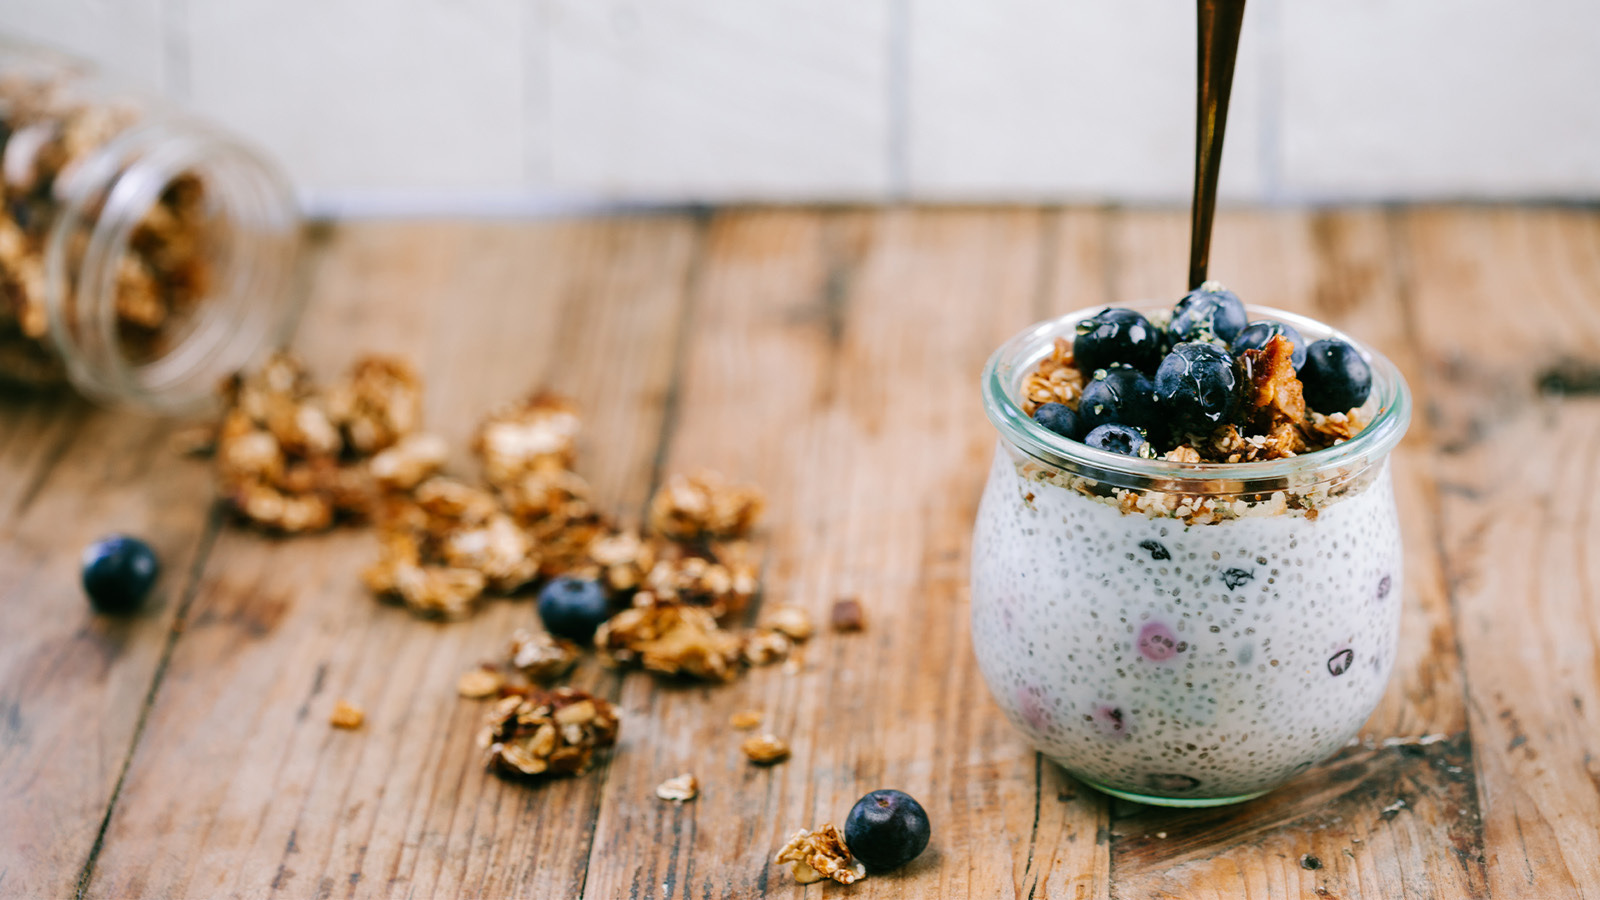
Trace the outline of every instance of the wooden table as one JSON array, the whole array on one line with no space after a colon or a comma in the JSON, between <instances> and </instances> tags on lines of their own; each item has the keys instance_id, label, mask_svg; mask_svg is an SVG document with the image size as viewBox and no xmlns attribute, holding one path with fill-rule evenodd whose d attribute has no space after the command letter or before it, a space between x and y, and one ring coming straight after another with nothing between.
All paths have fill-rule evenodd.
<instances>
[{"instance_id":1,"label":"wooden table","mask_svg":"<svg viewBox=\"0 0 1600 900\"><path fill-rule=\"evenodd\" d=\"M766 602L801 603L822 616L836 597L859 596L869 612L864 634L818 636L797 675L762 668L725 687L673 687L585 662L575 680L625 709L621 746L590 775L531 787L486 774L473 739L483 706L456 697L454 680L535 617L527 600L495 601L468 622L436 625L372 600L356 580L374 545L361 529L276 541L227 525L212 500L207 466L168 447L173 425L60 399L4 397L0 422L0 895L11 897L433 896L740 897L1600 897L1600 213L1572 209L1491 208L1228 213L1219 220L1213 270L1249 300L1308 312L1368 338L1399 362L1417 395L1415 423L1395 462L1409 574L1399 664L1385 699L1356 744L1271 796L1232 809L1174 812L1113 802L1075 783L1020 742L987 696L967 640L968 534L995 437L979 408L976 374L992 348L1027 323L1079 307L1181 292L1187 237L1183 212L1079 209L748 211L525 224L347 224L319 229L310 267L311 306L295 345L325 374L367 349L406 353L426 372L431 426L461 443L483 411L540 384L574 395L587 415L581 465L606 507L636 515L663 472L708 467L765 485L771 506L763 536ZM884 785L907 789L931 812L932 847L905 871L846 887L796 887L769 857L793 829L841 819L859 794ZM147 535L167 563L155 603L127 621L92 616L76 583L79 548L111 529ZM790 762L763 770L744 762L728 714L757 707L795 750ZM653 798L655 784L684 770L700 776L703 796L680 808ZM340 697L366 708L361 731L330 730L327 713Z\"/></svg>"}]
</instances>

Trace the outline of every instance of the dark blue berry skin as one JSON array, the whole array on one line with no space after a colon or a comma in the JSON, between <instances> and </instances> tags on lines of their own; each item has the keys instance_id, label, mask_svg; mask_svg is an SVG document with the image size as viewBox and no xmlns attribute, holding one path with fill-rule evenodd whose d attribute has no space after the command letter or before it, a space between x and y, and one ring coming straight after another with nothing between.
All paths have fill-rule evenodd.
<instances>
[{"instance_id":1,"label":"dark blue berry skin","mask_svg":"<svg viewBox=\"0 0 1600 900\"><path fill-rule=\"evenodd\" d=\"M101 613L122 614L133 612L142 604L159 575L159 561L150 546L140 539L124 535L112 535L88 546L82 555L81 566L82 585L93 607Z\"/></svg>"},{"instance_id":2,"label":"dark blue berry skin","mask_svg":"<svg viewBox=\"0 0 1600 900\"><path fill-rule=\"evenodd\" d=\"M1063 404L1051 402L1040 405L1034 412L1034 420L1050 431L1073 440L1079 440L1082 432L1078 415L1070 408Z\"/></svg>"},{"instance_id":3,"label":"dark blue berry skin","mask_svg":"<svg viewBox=\"0 0 1600 900\"><path fill-rule=\"evenodd\" d=\"M1158 365L1163 351L1164 335L1141 314L1130 309L1108 308L1078 323L1074 349L1075 366L1085 374L1120 363L1150 373Z\"/></svg>"},{"instance_id":4,"label":"dark blue berry skin","mask_svg":"<svg viewBox=\"0 0 1600 900\"><path fill-rule=\"evenodd\" d=\"M553 635L582 643L591 641L597 628L609 618L611 613L609 599L603 586L596 580L563 576L553 579L541 589L538 599L538 612L547 631Z\"/></svg>"},{"instance_id":5,"label":"dark blue berry skin","mask_svg":"<svg viewBox=\"0 0 1600 900\"><path fill-rule=\"evenodd\" d=\"M1090 431L1083 442L1095 449L1134 457L1153 458L1155 454L1143 430L1133 426L1112 423L1101 425Z\"/></svg>"},{"instance_id":6,"label":"dark blue berry skin","mask_svg":"<svg viewBox=\"0 0 1600 900\"><path fill-rule=\"evenodd\" d=\"M1121 424L1150 429L1159 421L1160 411L1155 400L1153 384L1143 372L1133 368L1119 366L1109 369L1096 371L1093 377L1085 386L1078 405L1078 418L1085 433L1105 424Z\"/></svg>"},{"instance_id":7,"label":"dark blue berry skin","mask_svg":"<svg viewBox=\"0 0 1600 900\"><path fill-rule=\"evenodd\" d=\"M1210 343L1186 342L1177 345L1158 368L1154 381L1155 394L1164 412L1181 429L1193 432L1208 431L1227 421L1238 405L1238 381L1233 357L1219 347Z\"/></svg>"},{"instance_id":8,"label":"dark blue berry skin","mask_svg":"<svg viewBox=\"0 0 1600 900\"><path fill-rule=\"evenodd\" d=\"M1251 349L1258 350L1263 349L1273 336L1281 335L1293 345L1291 360L1293 366L1297 372L1301 370L1307 357L1307 346L1298 330L1286 323L1265 320L1250 323L1234 338L1231 349L1236 357L1242 355L1243 351Z\"/></svg>"},{"instance_id":9,"label":"dark blue berry skin","mask_svg":"<svg viewBox=\"0 0 1600 900\"><path fill-rule=\"evenodd\" d=\"M1365 403L1370 393L1372 375L1370 367L1352 345L1338 340L1321 340L1309 345L1306 362L1300 373L1306 402L1312 410L1326 414L1348 411Z\"/></svg>"},{"instance_id":10,"label":"dark blue berry skin","mask_svg":"<svg viewBox=\"0 0 1600 900\"><path fill-rule=\"evenodd\" d=\"M871 792L861 798L850 811L845 824L845 841L852 855L864 865L869 873L880 873L894 869L914 859L926 848L930 838L930 824L925 810L915 799L898 790L885 789Z\"/></svg>"},{"instance_id":11,"label":"dark blue berry skin","mask_svg":"<svg viewBox=\"0 0 1600 900\"><path fill-rule=\"evenodd\" d=\"M1168 330L1174 343L1208 340L1214 338L1230 344L1247 323L1247 315L1240 298L1217 282L1207 281L1177 302Z\"/></svg>"}]
</instances>

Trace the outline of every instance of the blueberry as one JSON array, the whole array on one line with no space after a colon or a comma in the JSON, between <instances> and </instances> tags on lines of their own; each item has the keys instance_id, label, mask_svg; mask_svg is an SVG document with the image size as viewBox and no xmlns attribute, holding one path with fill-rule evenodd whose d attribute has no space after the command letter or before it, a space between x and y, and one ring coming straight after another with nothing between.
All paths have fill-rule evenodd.
<instances>
[{"instance_id":1,"label":"blueberry","mask_svg":"<svg viewBox=\"0 0 1600 900\"><path fill-rule=\"evenodd\" d=\"M1174 341L1179 342L1216 339L1226 344L1232 341L1246 325L1247 314L1239 297L1216 281L1207 281L1180 300L1175 307L1168 329Z\"/></svg>"},{"instance_id":2,"label":"blueberry","mask_svg":"<svg viewBox=\"0 0 1600 900\"><path fill-rule=\"evenodd\" d=\"M1134 426L1148 431L1159 422L1160 412L1155 401L1153 384L1145 374L1136 369L1123 366L1097 370L1084 388L1078 406L1078 418L1084 432L1089 432L1101 425L1114 423Z\"/></svg>"},{"instance_id":3,"label":"blueberry","mask_svg":"<svg viewBox=\"0 0 1600 900\"><path fill-rule=\"evenodd\" d=\"M81 580L92 606L99 612L117 614L131 613L141 605L158 577L160 567L158 559L148 544L137 538L124 535L112 535L96 542L85 549L81 559Z\"/></svg>"},{"instance_id":4,"label":"blueberry","mask_svg":"<svg viewBox=\"0 0 1600 900\"><path fill-rule=\"evenodd\" d=\"M546 629L553 635L582 643L591 641L596 629L611 616L610 604L604 587L597 580L562 576L554 579L541 589L538 599L538 612Z\"/></svg>"},{"instance_id":5,"label":"blueberry","mask_svg":"<svg viewBox=\"0 0 1600 900\"><path fill-rule=\"evenodd\" d=\"M1251 323L1242 330L1234 339L1231 346L1234 355L1241 355L1244 350L1262 350L1273 336L1281 335L1292 344L1291 362L1297 373L1302 367L1307 357L1307 347L1300 333L1291 325L1280 322L1264 320Z\"/></svg>"},{"instance_id":6,"label":"blueberry","mask_svg":"<svg viewBox=\"0 0 1600 900\"><path fill-rule=\"evenodd\" d=\"M1078 439L1081 433L1079 416L1070 408L1060 403L1051 402L1040 405L1034 412L1034 419L1042 426L1055 433L1074 440Z\"/></svg>"},{"instance_id":7,"label":"blueberry","mask_svg":"<svg viewBox=\"0 0 1600 900\"><path fill-rule=\"evenodd\" d=\"M1208 431L1229 420L1238 403L1238 381L1235 370L1235 361L1228 353L1213 344L1196 342L1179 343L1160 365L1155 375L1154 386L1157 399L1171 420L1180 428L1196 432Z\"/></svg>"},{"instance_id":8,"label":"blueberry","mask_svg":"<svg viewBox=\"0 0 1600 900\"><path fill-rule=\"evenodd\" d=\"M1155 454L1143 430L1134 426L1112 423L1101 425L1090 431L1084 439L1084 443L1093 448L1123 455L1147 458L1153 458Z\"/></svg>"},{"instance_id":9,"label":"blueberry","mask_svg":"<svg viewBox=\"0 0 1600 900\"><path fill-rule=\"evenodd\" d=\"M1121 308L1107 308L1077 324L1077 336L1074 343L1075 366L1082 372L1090 372L1119 363L1149 372L1160 362L1163 336L1141 313Z\"/></svg>"},{"instance_id":10,"label":"blueberry","mask_svg":"<svg viewBox=\"0 0 1600 900\"><path fill-rule=\"evenodd\" d=\"M851 853L872 873L888 871L911 861L926 848L930 837L929 819L923 807L913 798L899 790L883 789L871 792L861 798L850 811L845 824L845 841Z\"/></svg>"},{"instance_id":11,"label":"blueberry","mask_svg":"<svg viewBox=\"0 0 1600 900\"><path fill-rule=\"evenodd\" d=\"M1347 411L1365 404L1370 392L1372 376L1370 366L1354 347L1340 340L1322 340L1310 344L1305 365L1300 372L1306 403L1314 411L1326 414Z\"/></svg>"}]
</instances>

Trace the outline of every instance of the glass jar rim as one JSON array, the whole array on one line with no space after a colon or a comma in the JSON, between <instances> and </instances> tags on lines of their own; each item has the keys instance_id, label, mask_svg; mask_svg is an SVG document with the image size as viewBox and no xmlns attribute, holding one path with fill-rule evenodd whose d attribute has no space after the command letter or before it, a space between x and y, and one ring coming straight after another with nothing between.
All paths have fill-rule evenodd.
<instances>
[{"instance_id":1,"label":"glass jar rim","mask_svg":"<svg viewBox=\"0 0 1600 900\"><path fill-rule=\"evenodd\" d=\"M1356 436L1321 450L1275 460L1231 463L1204 462L1192 463L1135 457L1099 450L1046 429L1025 412L1015 397L1022 378L1052 351L1055 338L1074 335L1076 323L1109 307L1099 304L1032 325L1003 343L990 357L983 372L981 385L986 415L1004 439L1040 463L1098 480L1137 488L1159 481L1166 490L1214 493L1217 481L1247 484L1316 482L1384 458L1398 443L1408 428L1411 412L1411 393L1400 371L1387 357L1343 332L1307 316L1259 305L1247 305L1250 321L1266 318L1294 326L1308 342L1332 337L1350 343L1372 367L1373 384L1366 408L1375 408L1367 425ZM1121 306L1143 312L1171 309L1168 302L1146 300Z\"/></svg>"}]
</instances>

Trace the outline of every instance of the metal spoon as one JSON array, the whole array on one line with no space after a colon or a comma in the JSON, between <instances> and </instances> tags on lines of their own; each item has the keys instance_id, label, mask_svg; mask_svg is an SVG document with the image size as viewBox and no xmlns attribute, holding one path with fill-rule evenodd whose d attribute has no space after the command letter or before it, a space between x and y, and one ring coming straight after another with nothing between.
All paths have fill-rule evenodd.
<instances>
[{"instance_id":1,"label":"metal spoon","mask_svg":"<svg viewBox=\"0 0 1600 900\"><path fill-rule=\"evenodd\" d=\"M1218 180L1229 100L1245 4L1245 0L1198 0L1198 72L1196 153L1194 191L1191 215L1191 238L1189 284L1191 290L1200 286L1206 279Z\"/></svg>"}]
</instances>

